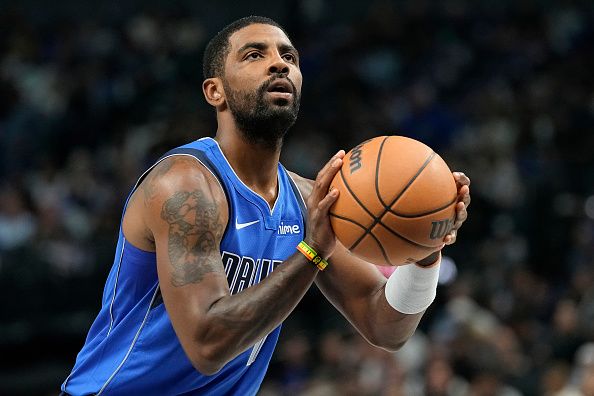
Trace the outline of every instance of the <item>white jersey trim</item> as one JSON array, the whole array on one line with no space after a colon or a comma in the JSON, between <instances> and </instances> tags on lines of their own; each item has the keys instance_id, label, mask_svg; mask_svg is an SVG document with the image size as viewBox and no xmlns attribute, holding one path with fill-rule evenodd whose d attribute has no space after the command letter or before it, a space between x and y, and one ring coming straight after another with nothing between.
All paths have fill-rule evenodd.
<instances>
[{"instance_id":1,"label":"white jersey trim","mask_svg":"<svg viewBox=\"0 0 594 396\"><path fill-rule=\"evenodd\" d=\"M110 321L108 331L106 337L108 337L112 329L114 320L113 315L113 307L115 300L116 293L118 284L122 260L124 254L126 238L123 235L123 229L122 232L122 248L120 254L114 287L109 309Z\"/></svg>"},{"instance_id":2,"label":"white jersey trim","mask_svg":"<svg viewBox=\"0 0 594 396\"><path fill-rule=\"evenodd\" d=\"M269 335L266 335L253 346L252 351L248 359L246 366L250 366L256 359L262 347L268 336Z\"/></svg>"},{"instance_id":3,"label":"white jersey trim","mask_svg":"<svg viewBox=\"0 0 594 396\"><path fill-rule=\"evenodd\" d=\"M104 384L96 394L98 396L103 392L119 371L124 364L131 353L134 346L146 322L151 309L152 304L159 290L159 285L157 282L153 296L149 304L143 320L133 339L129 348L126 354L121 362L114 371L108 378Z\"/></svg>"}]
</instances>

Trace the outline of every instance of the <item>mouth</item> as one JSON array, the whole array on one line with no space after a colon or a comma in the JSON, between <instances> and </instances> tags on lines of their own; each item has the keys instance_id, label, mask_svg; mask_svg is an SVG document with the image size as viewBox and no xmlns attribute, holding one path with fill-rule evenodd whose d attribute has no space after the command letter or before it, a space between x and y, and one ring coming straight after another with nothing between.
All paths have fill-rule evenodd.
<instances>
[{"instance_id":1,"label":"mouth","mask_svg":"<svg viewBox=\"0 0 594 396\"><path fill-rule=\"evenodd\" d=\"M288 80L284 79L278 79L271 83L268 88L267 91L271 96L288 100L293 97L293 86Z\"/></svg>"}]
</instances>

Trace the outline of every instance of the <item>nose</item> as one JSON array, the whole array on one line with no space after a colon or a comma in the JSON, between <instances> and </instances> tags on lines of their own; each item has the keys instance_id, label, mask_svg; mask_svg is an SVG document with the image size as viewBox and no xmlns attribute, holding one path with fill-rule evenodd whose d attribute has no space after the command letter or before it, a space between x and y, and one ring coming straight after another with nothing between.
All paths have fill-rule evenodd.
<instances>
[{"instance_id":1,"label":"nose","mask_svg":"<svg viewBox=\"0 0 594 396\"><path fill-rule=\"evenodd\" d=\"M289 73L289 66L284 60L281 56L276 56L273 62L270 64L269 69L269 73L272 74L285 74L285 75Z\"/></svg>"}]
</instances>

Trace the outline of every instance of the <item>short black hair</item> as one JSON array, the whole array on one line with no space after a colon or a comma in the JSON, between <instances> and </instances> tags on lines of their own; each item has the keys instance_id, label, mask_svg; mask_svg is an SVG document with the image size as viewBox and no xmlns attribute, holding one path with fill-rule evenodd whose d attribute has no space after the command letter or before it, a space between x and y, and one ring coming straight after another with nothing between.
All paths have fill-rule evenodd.
<instances>
[{"instance_id":1,"label":"short black hair","mask_svg":"<svg viewBox=\"0 0 594 396\"><path fill-rule=\"evenodd\" d=\"M265 24L277 27L283 31L288 36L284 28L275 21L267 17L257 16L248 16L237 20L229 24L220 31L211 39L206 47L203 58L203 75L204 79L215 77L220 77L223 75L225 59L229 52L230 47L229 38L232 34L243 28L253 24Z\"/></svg>"}]
</instances>

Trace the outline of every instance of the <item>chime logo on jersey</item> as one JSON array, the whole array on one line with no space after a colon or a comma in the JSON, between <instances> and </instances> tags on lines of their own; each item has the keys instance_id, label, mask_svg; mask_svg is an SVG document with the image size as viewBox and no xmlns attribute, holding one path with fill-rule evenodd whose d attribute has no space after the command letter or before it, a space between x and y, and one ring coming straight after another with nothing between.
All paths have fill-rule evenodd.
<instances>
[{"instance_id":1,"label":"chime logo on jersey","mask_svg":"<svg viewBox=\"0 0 594 396\"><path fill-rule=\"evenodd\" d=\"M286 223L282 220L278 228L277 234L280 235L295 235L300 233L301 231L299 224L290 224Z\"/></svg>"},{"instance_id":2,"label":"chime logo on jersey","mask_svg":"<svg viewBox=\"0 0 594 396\"><path fill-rule=\"evenodd\" d=\"M273 271L283 261L268 259L257 259L247 256L240 256L231 252L223 251L222 258L231 294L235 294L252 285L259 282Z\"/></svg>"}]
</instances>

